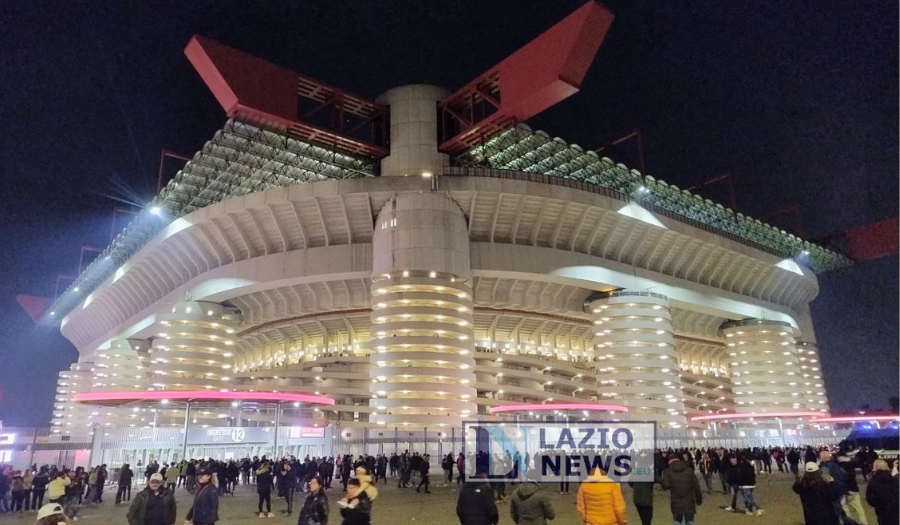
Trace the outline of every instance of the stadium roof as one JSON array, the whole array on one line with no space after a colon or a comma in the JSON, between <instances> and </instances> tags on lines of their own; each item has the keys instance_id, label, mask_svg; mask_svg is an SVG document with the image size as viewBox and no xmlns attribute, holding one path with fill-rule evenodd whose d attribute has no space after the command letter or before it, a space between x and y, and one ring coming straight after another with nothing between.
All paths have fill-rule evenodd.
<instances>
[{"instance_id":1,"label":"stadium roof","mask_svg":"<svg viewBox=\"0 0 900 525\"><path fill-rule=\"evenodd\" d=\"M275 187L326 180L368 177L377 175L377 161L345 154L230 119L162 190L148 209L138 215L56 300L40 322L54 324L64 317L174 219L223 200ZM625 200L630 198L650 210L711 231L763 251L790 259L808 251L808 264L817 274L851 265L848 258L698 196L592 153L519 123L454 158L452 164L464 167L482 167L531 173L601 187L616 193ZM158 208L158 216L149 210Z\"/></svg>"}]
</instances>

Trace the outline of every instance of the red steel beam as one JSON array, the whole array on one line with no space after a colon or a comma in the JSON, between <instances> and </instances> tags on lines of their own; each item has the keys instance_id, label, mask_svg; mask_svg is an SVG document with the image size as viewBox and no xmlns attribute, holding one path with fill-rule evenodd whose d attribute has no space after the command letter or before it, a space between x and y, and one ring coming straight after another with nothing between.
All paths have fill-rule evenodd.
<instances>
[{"instance_id":1,"label":"red steel beam","mask_svg":"<svg viewBox=\"0 0 900 525\"><path fill-rule=\"evenodd\" d=\"M615 16L598 2L590 1L532 41L441 102L439 106L443 124L441 150L451 154L462 152L513 124L527 120L577 92ZM473 118L459 116L469 115Z\"/></svg>"},{"instance_id":2,"label":"red steel beam","mask_svg":"<svg viewBox=\"0 0 900 525\"><path fill-rule=\"evenodd\" d=\"M376 103L234 49L209 39L195 35L186 46L184 53L229 116L255 125L354 154L380 159L388 155L386 146L373 140L368 142L342 132L343 119L339 120L337 129L328 129L305 122L298 115L300 96L322 104L331 104L339 111L346 111L364 119L373 121L373 125L384 127L387 117L387 107ZM386 136L382 128L381 137Z\"/></svg>"}]
</instances>

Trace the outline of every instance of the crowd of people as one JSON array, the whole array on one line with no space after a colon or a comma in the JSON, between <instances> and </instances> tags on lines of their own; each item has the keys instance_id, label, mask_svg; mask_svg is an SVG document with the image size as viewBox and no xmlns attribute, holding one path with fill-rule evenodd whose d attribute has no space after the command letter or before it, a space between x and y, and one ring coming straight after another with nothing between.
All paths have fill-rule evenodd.
<instances>
[{"instance_id":1,"label":"crowd of people","mask_svg":"<svg viewBox=\"0 0 900 525\"><path fill-rule=\"evenodd\" d=\"M212 525L219 520L219 497L233 495L238 485L253 486L257 497L256 511L259 518L273 518L273 497L283 501L282 517L294 515L294 501L300 494L298 525L327 525L330 519L328 491L337 479L345 495L337 501L342 525L369 525L379 481L429 493L431 456L407 451L403 454L269 459L265 456L226 461L212 459L183 461L170 464L154 462L137 469L147 484L132 497L132 486L138 486L135 473L127 463L115 470L112 481L107 465L70 469L35 465L22 471L0 466L0 512L37 512L39 524L50 516L73 523L82 505L101 505L107 482L117 486L114 505L127 505L128 525L174 525L178 518L175 489L182 488L191 494L191 506L182 518L193 525ZM673 523L693 524L704 497L720 491L725 497L725 511L761 516L764 512L755 492L758 477L778 472L794 475L793 491L798 495L806 525L868 525L862 499L874 509L879 525L898 525L898 477L887 462L863 448L852 456L826 448L774 448L738 449L689 449L640 452L655 470L655 482L631 483L632 502L643 525L652 523L654 491L667 492ZM440 458L444 485L461 484L456 510L461 525L498 525L500 518L498 503L509 502L509 513L515 525L544 525L556 515L549 492L541 481L540 456L498 454L492 457L448 453ZM577 489L576 510L584 525L625 525L627 507L621 487L602 468L594 468ZM507 480L487 479L487 472L509 472ZM559 482L559 494L568 494L569 480ZM864 495L860 491L858 470L868 484ZM473 465L474 478L466 480L466 464Z\"/></svg>"}]
</instances>

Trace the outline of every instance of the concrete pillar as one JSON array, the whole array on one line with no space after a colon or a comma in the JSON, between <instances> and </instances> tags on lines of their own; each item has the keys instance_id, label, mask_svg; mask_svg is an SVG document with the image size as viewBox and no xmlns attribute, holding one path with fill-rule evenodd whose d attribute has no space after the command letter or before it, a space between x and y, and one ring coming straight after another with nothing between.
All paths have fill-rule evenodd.
<instances>
[{"instance_id":1,"label":"concrete pillar","mask_svg":"<svg viewBox=\"0 0 900 525\"><path fill-rule=\"evenodd\" d=\"M726 340L727 353L730 359L735 404L737 413L807 411L806 397L801 395L802 376L792 326L787 323L771 320L749 319L724 323L721 328Z\"/></svg>"},{"instance_id":2,"label":"concrete pillar","mask_svg":"<svg viewBox=\"0 0 900 525\"><path fill-rule=\"evenodd\" d=\"M680 378L680 365L677 359L668 297L657 293L638 291L613 292L606 298L592 302L590 307L594 328L593 338L600 397L599 401L620 402L629 407L629 420L656 420L659 426L678 428L687 424Z\"/></svg>"},{"instance_id":3,"label":"concrete pillar","mask_svg":"<svg viewBox=\"0 0 900 525\"><path fill-rule=\"evenodd\" d=\"M449 94L445 89L429 85L406 85L389 90L378 98L378 102L390 106L390 155L381 161L381 176L414 176L419 177L426 173L434 175L440 174L444 165L449 164L448 155L438 152L437 103Z\"/></svg>"},{"instance_id":4,"label":"concrete pillar","mask_svg":"<svg viewBox=\"0 0 900 525\"><path fill-rule=\"evenodd\" d=\"M370 392L377 396L372 402L378 409L371 419L378 424L416 427L458 425L465 418L476 412L474 380L474 344L471 278L468 235L463 213L454 202L441 193L403 193L388 201L378 216L373 237L372 332L370 364Z\"/></svg>"},{"instance_id":5,"label":"concrete pillar","mask_svg":"<svg viewBox=\"0 0 900 525\"><path fill-rule=\"evenodd\" d=\"M802 392L809 410L820 411L827 414L830 409L824 383L817 346L815 342L797 342L796 346L801 378L798 386Z\"/></svg>"}]
</instances>

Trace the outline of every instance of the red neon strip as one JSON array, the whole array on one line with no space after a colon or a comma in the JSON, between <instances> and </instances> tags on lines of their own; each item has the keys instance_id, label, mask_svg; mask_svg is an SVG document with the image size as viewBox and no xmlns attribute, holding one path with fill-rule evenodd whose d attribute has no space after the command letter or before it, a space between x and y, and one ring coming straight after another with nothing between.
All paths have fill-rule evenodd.
<instances>
[{"instance_id":1,"label":"red neon strip","mask_svg":"<svg viewBox=\"0 0 900 525\"><path fill-rule=\"evenodd\" d=\"M141 401L162 400L181 400L202 401L206 400L219 401L252 401L297 402L326 405L334 405L336 401L327 397L302 394L276 392L241 392L237 391L221 392L197 391L134 391L132 392L96 392L75 394L73 398L75 402Z\"/></svg>"},{"instance_id":2,"label":"red neon strip","mask_svg":"<svg viewBox=\"0 0 900 525\"><path fill-rule=\"evenodd\" d=\"M490 409L491 414L498 413L511 412L534 411L569 410L603 411L620 412L628 412L628 408L624 406L612 405L590 404L519 404L515 405L507 405L492 407Z\"/></svg>"},{"instance_id":3,"label":"red neon strip","mask_svg":"<svg viewBox=\"0 0 900 525\"><path fill-rule=\"evenodd\" d=\"M822 423L845 422L859 422L882 421L900 421L900 415L892 415L888 416L852 416L830 417L815 419L810 420L813 423Z\"/></svg>"},{"instance_id":4,"label":"red neon strip","mask_svg":"<svg viewBox=\"0 0 900 525\"><path fill-rule=\"evenodd\" d=\"M796 411L798 412L765 413L742 413L726 414L704 415L691 417L691 421L708 421L738 419L764 419L785 418L808 417L813 417L820 416L822 412L804 411Z\"/></svg>"}]
</instances>

